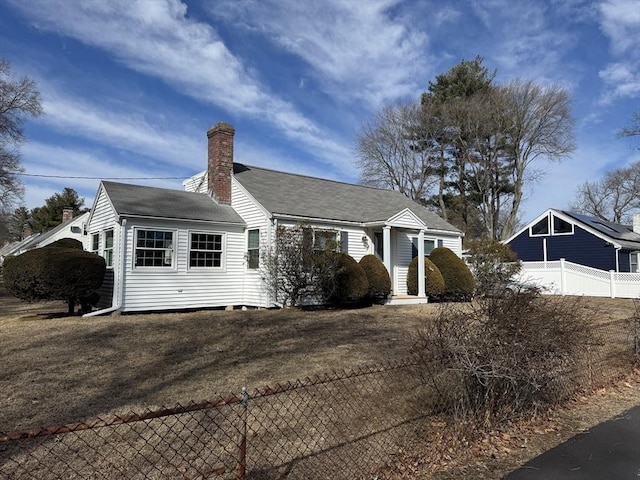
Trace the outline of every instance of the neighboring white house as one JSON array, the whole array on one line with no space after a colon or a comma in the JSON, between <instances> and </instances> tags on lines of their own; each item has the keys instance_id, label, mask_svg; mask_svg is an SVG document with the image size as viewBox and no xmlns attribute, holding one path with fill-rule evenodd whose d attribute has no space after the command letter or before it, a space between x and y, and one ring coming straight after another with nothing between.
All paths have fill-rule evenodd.
<instances>
[{"instance_id":1,"label":"neighboring white house","mask_svg":"<svg viewBox=\"0 0 640 480\"><path fill-rule=\"evenodd\" d=\"M90 249L105 257L110 270L100 297L104 310L137 311L230 306L269 307L275 305L265 289L260 273L260 254L273 243L278 226L294 226L302 221L312 227L315 235L330 236L339 241L343 250L357 260L368 254L378 254L390 273L393 295L405 295L408 265L415 255L426 255L436 246L446 246L461 256L462 232L425 208L397 192L286 173L233 162L233 127L222 122L208 130L208 169L184 181L185 191L138 186L104 181L100 184L87 226ZM423 284L418 296L425 297Z\"/></svg>"},{"instance_id":2,"label":"neighboring white house","mask_svg":"<svg viewBox=\"0 0 640 480\"><path fill-rule=\"evenodd\" d=\"M63 238L71 238L82 242L84 250L88 249L86 226L89 215L89 211L74 218L72 209L65 209L63 212L62 223L50 230L41 234L37 233L29 236L21 241L15 242L0 249L0 266L5 258L10 255L19 255L29 250L43 247Z\"/></svg>"}]
</instances>

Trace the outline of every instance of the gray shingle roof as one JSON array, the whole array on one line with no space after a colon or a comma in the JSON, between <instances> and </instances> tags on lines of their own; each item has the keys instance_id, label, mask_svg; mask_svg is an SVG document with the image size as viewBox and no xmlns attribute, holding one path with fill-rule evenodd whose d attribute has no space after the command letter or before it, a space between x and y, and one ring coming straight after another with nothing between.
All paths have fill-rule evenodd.
<instances>
[{"instance_id":1,"label":"gray shingle roof","mask_svg":"<svg viewBox=\"0 0 640 480\"><path fill-rule=\"evenodd\" d=\"M599 218L573 212L558 210L561 212L573 218L597 231L605 236L614 240L625 249L640 249L640 234L633 232L633 227L606 221Z\"/></svg>"},{"instance_id":2,"label":"gray shingle roof","mask_svg":"<svg viewBox=\"0 0 640 480\"><path fill-rule=\"evenodd\" d=\"M177 190L126 184L107 181L101 181L117 213L122 216L146 217L194 220L221 223L245 224L242 219L231 206L218 204L207 194L189 192Z\"/></svg>"},{"instance_id":3,"label":"gray shingle roof","mask_svg":"<svg viewBox=\"0 0 640 480\"><path fill-rule=\"evenodd\" d=\"M307 218L316 218L363 223L382 222L408 208L431 229L448 231L459 233L458 229L424 207L396 191L380 189L287 173L234 163L234 176L247 191L265 208L274 215L281 214Z\"/></svg>"}]
</instances>

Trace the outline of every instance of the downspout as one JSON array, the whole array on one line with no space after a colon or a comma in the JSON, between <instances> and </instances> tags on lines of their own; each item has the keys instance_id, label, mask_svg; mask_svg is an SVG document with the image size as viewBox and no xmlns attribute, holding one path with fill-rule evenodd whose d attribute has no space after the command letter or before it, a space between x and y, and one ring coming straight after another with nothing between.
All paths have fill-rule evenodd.
<instances>
[{"instance_id":1,"label":"downspout","mask_svg":"<svg viewBox=\"0 0 640 480\"><path fill-rule=\"evenodd\" d=\"M616 273L618 273L620 272L619 267L619 253L622 247L621 246L617 246L616 248L615 246L615 255L616 269Z\"/></svg>"},{"instance_id":2,"label":"downspout","mask_svg":"<svg viewBox=\"0 0 640 480\"><path fill-rule=\"evenodd\" d=\"M110 313L118 310L122 307L124 278L125 270L125 263L126 229L127 219L122 219L120 231L120 271L117 280L114 275L114 289L116 289L116 303L110 307L92 312L83 315L83 317L91 317Z\"/></svg>"}]
</instances>

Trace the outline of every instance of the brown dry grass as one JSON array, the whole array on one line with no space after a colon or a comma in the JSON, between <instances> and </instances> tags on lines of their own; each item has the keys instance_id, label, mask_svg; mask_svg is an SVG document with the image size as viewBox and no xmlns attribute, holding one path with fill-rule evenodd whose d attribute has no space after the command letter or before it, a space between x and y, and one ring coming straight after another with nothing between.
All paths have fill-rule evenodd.
<instances>
[{"instance_id":1,"label":"brown dry grass","mask_svg":"<svg viewBox=\"0 0 640 480\"><path fill-rule=\"evenodd\" d=\"M382 307L348 310L304 311L295 310L213 311L93 317L64 317L65 305L61 303L24 304L5 295L0 297L0 359L2 366L0 373L0 432L70 422L110 413L212 398L216 395L237 392L244 386L255 388L321 373L407 357L410 347L409 339L424 319L435 311L436 305Z\"/></svg>"}]
</instances>

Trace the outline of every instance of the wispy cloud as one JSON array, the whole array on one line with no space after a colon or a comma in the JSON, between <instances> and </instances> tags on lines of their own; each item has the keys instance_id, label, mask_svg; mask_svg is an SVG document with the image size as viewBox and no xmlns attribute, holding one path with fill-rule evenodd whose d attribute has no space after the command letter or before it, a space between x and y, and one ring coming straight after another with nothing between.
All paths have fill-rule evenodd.
<instances>
[{"instance_id":1,"label":"wispy cloud","mask_svg":"<svg viewBox=\"0 0 640 480\"><path fill-rule=\"evenodd\" d=\"M149 157L168 166L170 165L196 169L203 163L206 156L206 143L203 131L198 137L190 133L179 133L173 125L171 129L165 129L151 123L146 117L151 117L153 112L148 112L147 116L134 112L128 112L122 109L116 111L109 108L77 97L72 98L50 88L40 80L39 85L45 85L43 92L43 106L46 114L37 121L53 128L61 133L72 132L74 136L141 156Z\"/></svg>"},{"instance_id":2,"label":"wispy cloud","mask_svg":"<svg viewBox=\"0 0 640 480\"><path fill-rule=\"evenodd\" d=\"M554 13L544 2L532 1L489 0L482 2L471 2L470 8L483 25L490 36L491 53L490 58L497 66L499 75L509 78L516 76L535 79L541 82L567 81L567 65L562 65L563 57L572 47L578 39L571 35L567 26L571 17L564 17L562 23L563 29L554 23Z\"/></svg>"},{"instance_id":3,"label":"wispy cloud","mask_svg":"<svg viewBox=\"0 0 640 480\"><path fill-rule=\"evenodd\" d=\"M425 56L429 38L425 32L409 24L401 14L400 0L369 0L365 2L330 0L319 2L301 2L297 0L267 0L261 1L215 0L210 3L210 14L264 35L276 45L304 60L323 89L331 96L347 103L365 101L370 107L376 107L387 101L408 96L415 96L423 86L427 63ZM448 8L441 21L453 16L455 12Z\"/></svg>"},{"instance_id":4,"label":"wispy cloud","mask_svg":"<svg viewBox=\"0 0 640 480\"><path fill-rule=\"evenodd\" d=\"M253 71L245 66L226 46L216 31L208 24L191 19L187 14L187 6L178 0L133 1L127 0L114 0L107 2L82 2L66 0L33 0L27 4L18 0L8 0L39 28L53 31L106 51L130 69L161 79L175 89L199 101L217 106L237 116L265 119L271 126L280 130L289 138L300 142L328 162L334 162L336 157L348 154L348 148L336 141L326 142L327 132L296 109L293 105L274 94L264 85ZM316 150L322 144L322 150Z\"/></svg>"},{"instance_id":5,"label":"wispy cloud","mask_svg":"<svg viewBox=\"0 0 640 480\"><path fill-rule=\"evenodd\" d=\"M600 29L609 40L613 61L606 66L599 74L607 89L603 97L603 102L607 103L617 98L626 97L636 97L640 94L640 5L637 0L607 0L599 5L600 15Z\"/></svg>"}]
</instances>

